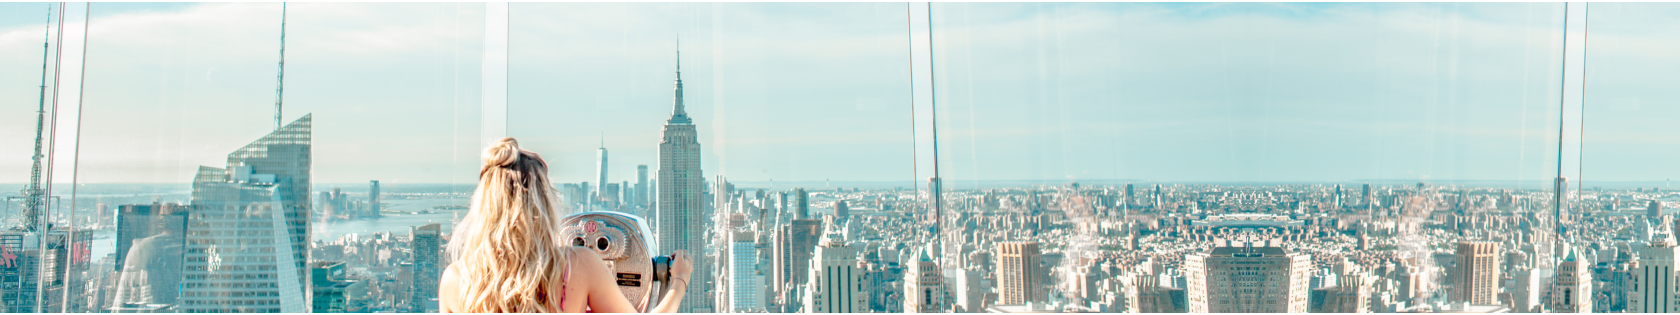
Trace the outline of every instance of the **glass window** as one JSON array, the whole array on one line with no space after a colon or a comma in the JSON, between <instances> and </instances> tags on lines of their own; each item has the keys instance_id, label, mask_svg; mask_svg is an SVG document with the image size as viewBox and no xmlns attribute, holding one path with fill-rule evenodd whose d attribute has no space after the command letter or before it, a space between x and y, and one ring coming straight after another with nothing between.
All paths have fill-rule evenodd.
<instances>
[{"instance_id":1,"label":"glass window","mask_svg":"<svg viewBox=\"0 0 1680 315\"><path fill-rule=\"evenodd\" d=\"M1243 254L1239 248L1273 247L1324 262L1292 268L1326 268L1346 258L1363 262L1427 259L1438 250L1427 244L1447 242L1423 221L1479 214L1518 216L1549 206L1557 152L1562 65L1562 4L1119 3L933 3L931 9L939 164L946 204L968 243L1039 242L1047 245L1040 259L1058 282L1114 266L1162 266L1149 272L1186 281L1166 269L1195 268L1178 260L1212 251L1218 259L1260 259L1274 254ZM1124 307L1061 282L1054 286L997 286L1001 298L1020 292L1053 294L1000 299L1000 303L1064 301L1094 311L1128 311ZM1511 241L1536 237L1465 229L1459 237ZM1214 303L1188 312L1239 311L1232 304ZM1305 312L1300 304L1245 311ZM1196 291L1211 283L1176 287ZM1168 307L1143 312L1187 311Z\"/></svg>"},{"instance_id":2,"label":"glass window","mask_svg":"<svg viewBox=\"0 0 1680 315\"><path fill-rule=\"evenodd\" d=\"M86 101L82 106L77 205L85 216L75 222L94 227L91 262L81 262L86 272L66 275L75 282L70 301L86 301L85 310L203 312L421 312L435 309L436 275L441 274L439 233L464 212L479 163L479 71L483 33L483 4L278 4L203 3L198 4L95 3L90 30Z\"/></svg>"},{"instance_id":3,"label":"glass window","mask_svg":"<svg viewBox=\"0 0 1680 315\"><path fill-rule=\"evenodd\" d=\"M571 211L616 211L647 217L659 234L659 251L687 250L701 258L682 308L699 312L793 311L813 307L839 307L835 303L805 304L807 266L817 266L822 239L856 245L858 252L905 246L860 227L899 228L874 222L906 220L903 210L914 203L914 194L906 8L901 4L684 3L680 4L557 4L517 3L510 10L509 134L519 139L522 147L543 154ZM751 255L717 249L736 248L754 247ZM880 266L865 272L884 273L885 261L875 261ZM903 292L883 285L874 293Z\"/></svg>"},{"instance_id":4,"label":"glass window","mask_svg":"<svg viewBox=\"0 0 1680 315\"><path fill-rule=\"evenodd\" d=\"M645 222L647 253L606 257L633 300L646 297L654 282L624 273L651 265L650 257L685 249L697 259L682 312L931 312L960 311L1221 312L1603 311L1652 312L1618 288L1650 265L1633 258L1671 254L1679 196L1670 185L1680 132L1665 75L1677 71L1678 4L1592 3L1540 3L941 3L0 3L0 312L434 312L450 234L467 211L485 143L505 135L545 157L566 214ZM1538 302L1555 283L1571 284L1560 301ZM604 253L623 243L577 240Z\"/></svg>"},{"instance_id":5,"label":"glass window","mask_svg":"<svg viewBox=\"0 0 1680 315\"><path fill-rule=\"evenodd\" d=\"M1590 22L1588 26L1587 69L1584 97L1580 178L1584 196L1592 196L1591 207L1619 213L1644 214L1649 210L1673 209L1679 200L1673 195L1670 180L1678 169L1670 162L1675 154L1680 153L1680 144L1673 140L1680 129L1672 123L1672 117L1680 117L1680 109L1669 104L1680 100L1680 95L1663 85L1665 74L1680 69L1680 65L1666 52L1673 50L1668 39L1680 34L1680 23L1666 17L1680 12L1680 6L1662 3L1595 3L1590 6ZM1661 207L1652 207L1654 201L1661 203Z\"/></svg>"}]
</instances>

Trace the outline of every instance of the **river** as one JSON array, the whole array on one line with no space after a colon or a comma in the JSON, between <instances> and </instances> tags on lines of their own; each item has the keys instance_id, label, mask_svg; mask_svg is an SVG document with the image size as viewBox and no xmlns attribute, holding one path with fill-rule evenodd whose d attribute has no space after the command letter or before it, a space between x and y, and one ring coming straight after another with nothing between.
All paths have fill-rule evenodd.
<instances>
[{"instance_id":1,"label":"river","mask_svg":"<svg viewBox=\"0 0 1680 315\"><path fill-rule=\"evenodd\" d=\"M445 233L451 230L453 220L466 214L468 210L438 210L433 207L451 205L465 205L469 200L465 198L453 198L451 199L411 199L381 200L386 211L381 218L324 222L316 221L311 228L312 232L311 239L317 241L333 241L350 234L358 234L362 237L381 232L393 232L393 234L406 234L414 227L432 223L441 223ZM430 212L426 213L410 214L414 212Z\"/></svg>"}]
</instances>

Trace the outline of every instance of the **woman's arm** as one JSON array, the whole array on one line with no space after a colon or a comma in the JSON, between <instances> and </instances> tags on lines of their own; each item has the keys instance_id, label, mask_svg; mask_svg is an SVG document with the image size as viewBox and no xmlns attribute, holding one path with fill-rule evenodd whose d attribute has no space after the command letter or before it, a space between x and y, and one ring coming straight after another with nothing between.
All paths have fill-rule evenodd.
<instances>
[{"instance_id":1,"label":"woman's arm","mask_svg":"<svg viewBox=\"0 0 1680 315\"><path fill-rule=\"evenodd\" d=\"M670 286L671 290L650 313L676 313L682 299L686 293L686 289L693 269L692 262L685 250L679 250L673 254L670 279L663 285Z\"/></svg>"}]
</instances>

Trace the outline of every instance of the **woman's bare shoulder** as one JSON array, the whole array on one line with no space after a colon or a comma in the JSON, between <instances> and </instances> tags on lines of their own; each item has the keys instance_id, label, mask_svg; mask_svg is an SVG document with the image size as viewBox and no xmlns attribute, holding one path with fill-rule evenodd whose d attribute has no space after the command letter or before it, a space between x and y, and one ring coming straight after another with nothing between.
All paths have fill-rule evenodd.
<instances>
[{"instance_id":1,"label":"woman's bare shoulder","mask_svg":"<svg viewBox=\"0 0 1680 315\"><path fill-rule=\"evenodd\" d=\"M451 266L446 267L439 281L441 284L445 283L449 284L453 284L457 281L459 276L457 271L454 265L449 265ZM453 287L449 290L453 291Z\"/></svg>"},{"instance_id":2,"label":"woman's bare shoulder","mask_svg":"<svg viewBox=\"0 0 1680 315\"><path fill-rule=\"evenodd\" d=\"M575 280L581 280L580 277L586 278L597 274L606 270L605 265L594 250L585 247L567 246L566 264L570 266L570 273L568 282Z\"/></svg>"},{"instance_id":3,"label":"woman's bare shoulder","mask_svg":"<svg viewBox=\"0 0 1680 315\"><path fill-rule=\"evenodd\" d=\"M451 265L444 270L439 280L438 299L440 312L459 312L460 307L459 303L458 288L459 276L454 265Z\"/></svg>"}]
</instances>

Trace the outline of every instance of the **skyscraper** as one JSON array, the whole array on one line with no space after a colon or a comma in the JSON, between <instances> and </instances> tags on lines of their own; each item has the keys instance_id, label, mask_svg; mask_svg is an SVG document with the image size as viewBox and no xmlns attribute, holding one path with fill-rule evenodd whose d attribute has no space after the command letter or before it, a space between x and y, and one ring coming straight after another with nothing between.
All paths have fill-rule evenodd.
<instances>
[{"instance_id":1,"label":"skyscraper","mask_svg":"<svg viewBox=\"0 0 1680 315\"><path fill-rule=\"evenodd\" d=\"M586 209L595 204L594 197L599 189L598 183L592 185L592 183L586 181L578 184L581 189L583 198L579 200L578 204Z\"/></svg>"},{"instance_id":2,"label":"skyscraper","mask_svg":"<svg viewBox=\"0 0 1680 315\"><path fill-rule=\"evenodd\" d=\"M1512 309L1512 313L1523 313L1536 312L1536 308L1540 305L1540 294L1542 290L1541 281L1541 272L1525 265L1516 269L1512 274L1514 282L1514 287L1510 288ZM1635 303L1631 300L1629 303L1630 307Z\"/></svg>"},{"instance_id":3,"label":"skyscraper","mask_svg":"<svg viewBox=\"0 0 1680 315\"><path fill-rule=\"evenodd\" d=\"M731 232L729 242L730 250L728 270L730 284L729 301L726 311L734 313L757 312L764 310L764 304L762 300L763 285L760 280L764 278L758 271L759 258L756 246L756 233L749 230L736 230Z\"/></svg>"},{"instance_id":4,"label":"skyscraper","mask_svg":"<svg viewBox=\"0 0 1680 315\"><path fill-rule=\"evenodd\" d=\"M226 169L201 166L193 182L191 198L194 209L188 220L184 273L181 285L179 312L305 312L304 282L309 271L306 258L309 241L309 211L311 115L305 116L230 154Z\"/></svg>"},{"instance_id":5,"label":"skyscraper","mask_svg":"<svg viewBox=\"0 0 1680 315\"><path fill-rule=\"evenodd\" d=\"M1627 311L1634 313L1673 313L1680 312L1680 296L1676 289L1677 274L1675 268L1675 245L1671 237L1664 235L1666 239L1654 241L1651 246L1640 249L1633 270L1633 281L1629 286L1632 291L1628 294Z\"/></svg>"},{"instance_id":6,"label":"skyscraper","mask_svg":"<svg viewBox=\"0 0 1680 315\"><path fill-rule=\"evenodd\" d=\"M618 193L614 195L614 198L616 205L625 206L631 206L635 205L634 199L636 193L633 185L628 181L622 181L618 186Z\"/></svg>"},{"instance_id":7,"label":"skyscraper","mask_svg":"<svg viewBox=\"0 0 1680 315\"><path fill-rule=\"evenodd\" d=\"M1162 193L1161 185L1156 184L1152 193L1151 208L1156 209L1161 209Z\"/></svg>"},{"instance_id":8,"label":"skyscraper","mask_svg":"<svg viewBox=\"0 0 1680 315\"><path fill-rule=\"evenodd\" d=\"M713 187L711 196L713 197L712 202L712 206L714 210L722 210L713 212L731 213L736 212L738 204L731 201L733 194L733 185L728 182L725 176L717 175L712 183Z\"/></svg>"},{"instance_id":9,"label":"skyscraper","mask_svg":"<svg viewBox=\"0 0 1680 315\"><path fill-rule=\"evenodd\" d=\"M1558 265L1551 288L1552 304L1550 308L1554 313L1592 313L1592 281L1591 271L1592 263L1578 258L1575 250L1565 249L1567 257Z\"/></svg>"},{"instance_id":10,"label":"skyscraper","mask_svg":"<svg viewBox=\"0 0 1680 315\"><path fill-rule=\"evenodd\" d=\"M816 247L813 260L807 268L808 277L804 301L804 308L806 313L860 313L867 312L867 298L862 290L862 271L858 269L857 251L846 245L832 235L822 239L820 246Z\"/></svg>"},{"instance_id":11,"label":"skyscraper","mask_svg":"<svg viewBox=\"0 0 1680 315\"><path fill-rule=\"evenodd\" d=\"M794 219L790 204L791 201L787 192L786 191L776 192L776 199L773 203L779 218L777 223L789 222Z\"/></svg>"},{"instance_id":12,"label":"skyscraper","mask_svg":"<svg viewBox=\"0 0 1680 315\"><path fill-rule=\"evenodd\" d=\"M1309 289L1308 282L1313 264L1309 254L1291 252L1281 247L1259 247L1253 242L1243 242L1238 246L1228 246L1216 247L1206 252L1186 255L1184 262L1187 277L1186 282L1189 302L1188 311L1194 313L1303 313L1309 310Z\"/></svg>"},{"instance_id":13,"label":"skyscraper","mask_svg":"<svg viewBox=\"0 0 1680 315\"><path fill-rule=\"evenodd\" d=\"M942 181L938 176L928 178L928 186L930 201L929 209L931 213L931 218L932 230L937 240L942 236L943 208L943 198Z\"/></svg>"},{"instance_id":14,"label":"skyscraper","mask_svg":"<svg viewBox=\"0 0 1680 315\"><path fill-rule=\"evenodd\" d=\"M25 231L21 229L0 230L0 293L4 293L4 311L11 313L84 312L85 303L65 303L66 291L70 294L71 301L85 301L85 282L80 275L89 268L87 250L91 244L92 230L68 230L63 227L55 227L50 230Z\"/></svg>"},{"instance_id":15,"label":"skyscraper","mask_svg":"<svg viewBox=\"0 0 1680 315\"><path fill-rule=\"evenodd\" d=\"M608 151L604 147L604 139L602 145L597 149L597 167L596 182L602 188L597 190L597 195L593 199L593 203L604 205L610 194L607 190L608 182Z\"/></svg>"},{"instance_id":16,"label":"skyscraper","mask_svg":"<svg viewBox=\"0 0 1680 315\"><path fill-rule=\"evenodd\" d=\"M1563 213L1566 204L1569 200L1568 195L1569 185L1567 177L1556 177L1554 183L1554 188L1551 223L1552 224L1550 232L1560 234L1563 232L1565 219ZM1555 241L1556 235L1552 235Z\"/></svg>"},{"instance_id":17,"label":"skyscraper","mask_svg":"<svg viewBox=\"0 0 1680 315\"><path fill-rule=\"evenodd\" d=\"M344 313L348 311L348 303L346 294L349 288L355 285L356 281L344 279L344 262L332 261L316 261L311 263L311 284L312 298L311 305L312 313Z\"/></svg>"},{"instance_id":18,"label":"skyscraper","mask_svg":"<svg viewBox=\"0 0 1680 315\"><path fill-rule=\"evenodd\" d=\"M1312 312L1347 313L1361 313L1368 312L1372 288L1372 285L1378 278L1365 272L1357 264L1345 259L1336 265L1332 273L1335 281L1332 286L1315 290L1315 295L1322 294L1322 304L1314 305L1316 309Z\"/></svg>"},{"instance_id":19,"label":"skyscraper","mask_svg":"<svg viewBox=\"0 0 1680 315\"><path fill-rule=\"evenodd\" d=\"M1339 210L1343 208L1343 198L1345 194L1341 185L1337 184L1334 191L1332 209Z\"/></svg>"},{"instance_id":20,"label":"skyscraper","mask_svg":"<svg viewBox=\"0 0 1680 315\"><path fill-rule=\"evenodd\" d=\"M1362 204L1367 206L1371 205L1372 193L1371 187L1369 183L1362 184L1361 203Z\"/></svg>"},{"instance_id":21,"label":"skyscraper","mask_svg":"<svg viewBox=\"0 0 1680 315\"><path fill-rule=\"evenodd\" d=\"M848 221L849 215L849 208L847 204L844 200L840 200L835 202L835 211L836 219L841 222Z\"/></svg>"},{"instance_id":22,"label":"skyscraper","mask_svg":"<svg viewBox=\"0 0 1680 315\"><path fill-rule=\"evenodd\" d=\"M795 219L809 219L809 196L804 188L795 188L793 195L794 201Z\"/></svg>"},{"instance_id":23,"label":"skyscraper","mask_svg":"<svg viewBox=\"0 0 1680 315\"><path fill-rule=\"evenodd\" d=\"M648 167L645 165L637 165L637 181L634 187L634 197L632 198L636 207L644 207L648 206Z\"/></svg>"},{"instance_id":24,"label":"skyscraper","mask_svg":"<svg viewBox=\"0 0 1680 315\"><path fill-rule=\"evenodd\" d=\"M1647 210L1646 214L1648 218L1653 219L1659 218L1662 214L1662 204L1657 200L1651 200L1647 206Z\"/></svg>"},{"instance_id":25,"label":"skyscraper","mask_svg":"<svg viewBox=\"0 0 1680 315\"><path fill-rule=\"evenodd\" d=\"M587 199L584 189L580 183L561 183L559 189L563 204L574 207L579 206Z\"/></svg>"},{"instance_id":26,"label":"skyscraper","mask_svg":"<svg viewBox=\"0 0 1680 315\"><path fill-rule=\"evenodd\" d=\"M612 209L617 203L618 199L617 197L620 192L620 184L616 183L607 183L600 186L597 197L595 199L596 203L605 209Z\"/></svg>"},{"instance_id":27,"label":"skyscraper","mask_svg":"<svg viewBox=\"0 0 1680 315\"><path fill-rule=\"evenodd\" d=\"M658 208L655 222L660 249L666 251L685 250L695 259L694 270L699 271L712 268L704 259L702 244L704 233L710 225L704 213L704 179L701 168L701 149L694 123L687 115L684 106L683 87L680 75L680 55L679 51L675 85L674 109L664 128L660 148L658 179ZM712 312L712 298L704 284L706 279L691 279L679 311L686 312Z\"/></svg>"},{"instance_id":28,"label":"skyscraper","mask_svg":"<svg viewBox=\"0 0 1680 315\"><path fill-rule=\"evenodd\" d=\"M1029 302L1045 302L1046 296L1043 287L1044 279L1040 279L1039 265L1042 260L1038 242L1031 241L1027 242L1000 242L997 246L997 278L998 304L1005 305L1020 305Z\"/></svg>"},{"instance_id":29,"label":"skyscraper","mask_svg":"<svg viewBox=\"0 0 1680 315\"><path fill-rule=\"evenodd\" d=\"M377 218L382 216L381 211L380 197L381 193L379 181L375 180L371 180L370 183L369 200L367 217Z\"/></svg>"},{"instance_id":30,"label":"skyscraper","mask_svg":"<svg viewBox=\"0 0 1680 315\"><path fill-rule=\"evenodd\" d=\"M821 220L805 219L793 219L790 224L781 226L776 232L773 248L773 284L778 291L786 291L793 285L807 283L807 269L822 231L822 224Z\"/></svg>"},{"instance_id":31,"label":"skyscraper","mask_svg":"<svg viewBox=\"0 0 1680 315\"><path fill-rule=\"evenodd\" d=\"M939 266L924 248L920 252L917 257L906 266L905 279L904 311L915 313L928 313L945 312L949 305L945 295L947 291L944 285Z\"/></svg>"},{"instance_id":32,"label":"skyscraper","mask_svg":"<svg viewBox=\"0 0 1680 315\"><path fill-rule=\"evenodd\" d=\"M411 265L413 269L410 311L420 313L437 311L438 284L442 274L441 263L442 244L441 239L441 226L438 222L412 228L411 251L413 260Z\"/></svg>"},{"instance_id":33,"label":"skyscraper","mask_svg":"<svg viewBox=\"0 0 1680 315\"><path fill-rule=\"evenodd\" d=\"M1129 205L1133 204L1135 199L1135 194L1134 185L1131 183L1126 183L1125 189L1124 204Z\"/></svg>"},{"instance_id":34,"label":"skyscraper","mask_svg":"<svg viewBox=\"0 0 1680 315\"><path fill-rule=\"evenodd\" d=\"M1455 253L1456 261L1459 270L1454 277L1450 301L1455 302L1467 302L1480 305L1493 305L1498 304L1499 283L1503 281L1499 274L1498 251L1498 243L1492 242L1459 242Z\"/></svg>"}]
</instances>

